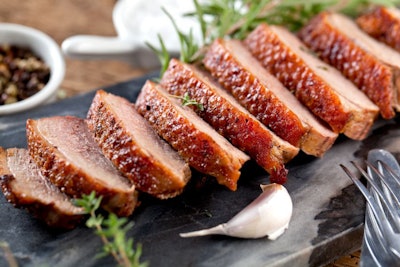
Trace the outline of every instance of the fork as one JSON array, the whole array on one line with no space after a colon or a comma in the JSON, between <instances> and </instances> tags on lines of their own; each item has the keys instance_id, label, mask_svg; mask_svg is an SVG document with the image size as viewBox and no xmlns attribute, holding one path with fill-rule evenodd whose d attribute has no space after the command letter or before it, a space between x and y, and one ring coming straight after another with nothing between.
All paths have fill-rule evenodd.
<instances>
[{"instance_id":1,"label":"fork","mask_svg":"<svg viewBox=\"0 0 400 267\"><path fill-rule=\"evenodd\" d=\"M357 177L357 175L352 172L344 165L340 164L341 167L361 192L366 199L368 204L366 213L361 261L359 266L400 266L400 168L396 160L393 155L386 151L381 149L374 149L369 152L367 161L365 162L367 166L367 172L358 164L351 160L351 164L368 180L368 190Z\"/></svg>"}]
</instances>

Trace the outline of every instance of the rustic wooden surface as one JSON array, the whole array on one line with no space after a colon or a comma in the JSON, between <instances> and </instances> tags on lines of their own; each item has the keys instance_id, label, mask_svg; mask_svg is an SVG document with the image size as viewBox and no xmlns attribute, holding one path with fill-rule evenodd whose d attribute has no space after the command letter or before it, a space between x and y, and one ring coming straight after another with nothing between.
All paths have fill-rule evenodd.
<instances>
[{"instance_id":1,"label":"rustic wooden surface","mask_svg":"<svg viewBox=\"0 0 400 267\"><path fill-rule=\"evenodd\" d=\"M21 24L39 29L46 33L56 40L57 43L61 45L62 41L68 37L79 34L93 34L107 36L115 36L116 34L112 21L112 11L116 0L100 0L94 1L72 0L37 0L33 1L19 0L0 0L0 21ZM149 70L133 68L124 62L104 60L100 61L70 59L66 58L66 75L64 81L61 86L61 90L63 97L67 97L99 88L119 82L135 78L145 74ZM350 255L341 258L326 266L328 267L347 267L358 266L360 250Z\"/></svg>"}]
</instances>

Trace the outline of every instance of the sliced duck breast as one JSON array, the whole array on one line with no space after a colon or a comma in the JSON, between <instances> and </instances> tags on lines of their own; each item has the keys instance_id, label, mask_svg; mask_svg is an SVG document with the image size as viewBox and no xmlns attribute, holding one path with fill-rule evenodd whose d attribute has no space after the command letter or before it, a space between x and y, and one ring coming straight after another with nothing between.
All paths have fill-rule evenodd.
<instances>
[{"instance_id":1,"label":"sliced duck breast","mask_svg":"<svg viewBox=\"0 0 400 267\"><path fill-rule=\"evenodd\" d=\"M80 118L69 116L55 116L53 117L43 118L36 120L31 119L27 120L27 137L29 153L46 177L63 192L74 198L81 198L83 194L89 194L94 190L98 196L103 196L102 205L103 208L120 216L129 216L137 205L137 193L134 186L126 178L121 175L108 159L105 158L90 132L84 120Z\"/></svg>"},{"instance_id":2,"label":"sliced duck breast","mask_svg":"<svg viewBox=\"0 0 400 267\"><path fill-rule=\"evenodd\" d=\"M309 108L312 113L329 124L332 129L338 133L343 133L350 138L358 140L366 137L379 111L377 107L359 90L337 70L319 59L305 47L305 45L293 34L284 28L277 26L269 26L266 24L261 24L248 35L244 42L249 51L258 59L265 68L282 82L284 86L290 90L303 104Z\"/></svg>"},{"instance_id":3,"label":"sliced duck breast","mask_svg":"<svg viewBox=\"0 0 400 267\"><path fill-rule=\"evenodd\" d=\"M204 108L203 110L195 109L196 112L218 132L230 141L234 145L246 153L270 174L271 182L284 183L287 177L287 171L284 164L293 158L298 153L299 149L289 143L278 137L252 115L242 106L208 74L193 65L187 64L175 59L172 59L167 70L164 74L160 83L170 93L174 95L182 96L187 93L192 99L202 104Z\"/></svg>"},{"instance_id":4,"label":"sliced duck breast","mask_svg":"<svg viewBox=\"0 0 400 267\"><path fill-rule=\"evenodd\" d=\"M52 227L70 229L75 227L83 219L84 209L74 206L69 197L63 193L45 177L43 176L35 162L31 158L27 150L23 149L12 148L5 150L0 147L0 184L5 197L10 203L19 208L25 208L36 217Z\"/></svg>"},{"instance_id":5,"label":"sliced duck breast","mask_svg":"<svg viewBox=\"0 0 400 267\"><path fill-rule=\"evenodd\" d=\"M332 146L338 135L325 126L292 94L272 75L265 70L262 66L251 54L239 40L230 40L216 39L208 49L203 61L205 66L216 79L251 113L264 124L280 137L293 145L301 148L305 153L317 156L321 156Z\"/></svg>"},{"instance_id":6,"label":"sliced duck breast","mask_svg":"<svg viewBox=\"0 0 400 267\"><path fill-rule=\"evenodd\" d=\"M183 106L180 100L170 95L160 86L148 80L143 87L136 101L136 108L149 122L160 136L174 147L186 161L195 169L205 174L216 177L219 184L224 185L232 190L236 190L237 186L237 182L240 176L240 170L242 166L249 158L246 154L236 148L220 135L198 116L193 110L188 107Z\"/></svg>"},{"instance_id":7,"label":"sliced duck breast","mask_svg":"<svg viewBox=\"0 0 400 267\"><path fill-rule=\"evenodd\" d=\"M400 110L399 99L400 77L400 54L396 51L388 46L375 40L360 29L355 22L343 15L335 13L324 12L311 20L299 33L300 38L325 61L339 70L372 100L380 108L380 112L383 118L388 119L395 117L395 110Z\"/></svg>"},{"instance_id":8,"label":"sliced duck breast","mask_svg":"<svg viewBox=\"0 0 400 267\"><path fill-rule=\"evenodd\" d=\"M96 94L87 115L87 123L91 132L107 158L111 160L120 171L133 182L138 190L142 191L161 199L171 198L181 193L189 180L191 173L190 168L188 165L171 146L161 139L154 131L148 123L136 110L133 104L124 98L99 90Z\"/></svg>"},{"instance_id":9,"label":"sliced duck breast","mask_svg":"<svg viewBox=\"0 0 400 267\"><path fill-rule=\"evenodd\" d=\"M356 19L356 22L361 29L371 36L388 45L400 52L400 10L394 7L388 7L380 6L373 9L368 12L361 15Z\"/></svg>"}]
</instances>

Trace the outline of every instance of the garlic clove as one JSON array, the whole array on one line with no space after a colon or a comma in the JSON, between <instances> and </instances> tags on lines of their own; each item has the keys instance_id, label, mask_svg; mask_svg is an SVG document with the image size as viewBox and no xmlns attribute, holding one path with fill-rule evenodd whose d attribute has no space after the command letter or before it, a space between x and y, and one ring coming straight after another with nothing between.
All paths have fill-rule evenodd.
<instances>
[{"instance_id":1,"label":"garlic clove","mask_svg":"<svg viewBox=\"0 0 400 267\"><path fill-rule=\"evenodd\" d=\"M210 235L224 235L242 238L259 238L267 236L269 239L274 240L284 233L284 231L288 228L292 213L293 206L291 198L285 187L279 184L269 184L267 185L261 185L263 192L252 202L230 220L226 223L218 225L214 227L202 230L180 234L181 237L190 237Z\"/></svg>"}]
</instances>

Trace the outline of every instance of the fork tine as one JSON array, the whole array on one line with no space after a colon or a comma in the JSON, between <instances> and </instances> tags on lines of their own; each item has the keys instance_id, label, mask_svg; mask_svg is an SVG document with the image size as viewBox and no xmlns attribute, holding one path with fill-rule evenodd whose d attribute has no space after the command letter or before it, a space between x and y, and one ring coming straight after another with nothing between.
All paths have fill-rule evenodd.
<instances>
[{"instance_id":1,"label":"fork tine","mask_svg":"<svg viewBox=\"0 0 400 267\"><path fill-rule=\"evenodd\" d=\"M357 187L366 199L368 203L368 210L366 216L369 211L370 214L368 222L368 226L366 223L366 230L364 234L368 236L366 240L368 244L366 244L372 255L377 262L384 262L388 261L392 262L393 251L387 249L391 247L389 241L385 236L391 236L393 233L389 224L387 220L383 219L385 215L372 195L366 187L362 183L353 172L352 172L344 165L340 164L340 166ZM379 255L375 254L374 251L382 251ZM367 177L368 175L360 168L361 173L362 171ZM352 162L356 167L359 170L359 166ZM375 189L372 188L371 192L375 192ZM398 258L394 260L398 261Z\"/></svg>"},{"instance_id":2,"label":"fork tine","mask_svg":"<svg viewBox=\"0 0 400 267\"><path fill-rule=\"evenodd\" d=\"M347 167L342 164L340 164L340 166L344 171L347 175L353 182L358 188L365 198L369 204L371 208L371 210L373 214L376 218L379 218L377 208L378 210L378 205L373 198L373 197L368 190L359 180ZM355 165L358 170L359 165ZM361 168L360 171L364 172L366 174Z\"/></svg>"},{"instance_id":3,"label":"fork tine","mask_svg":"<svg viewBox=\"0 0 400 267\"><path fill-rule=\"evenodd\" d=\"M389 165L382 161L378 160L378 164L380 164L381 165L383 170L387 172L393 179L390 180L393 181L394 181L396 185L397 188L400 188L400 178L399 176ZM398 195L394 192L393 188L394 186L389 185L387 180L385 179L381 180L383 181L386 187L395 201L399 208L400 206L400 194Z\"/></svg>"},{"instance_id":4,"label":"fork tine","mask_svg":"<svg viewBox=\"0 0 400 267\"><path fill-rule=\"evenodd\" d=\"M377 220L375 216L369 216L369 218L367 213L371 213L371 210L369 205L366 211L365 229L366 233L364 233L368 235L372 238L369 238L370 242L374 243L375 247L385 247L386 245L386 241L382 232L379 227L378 221ZM371 227L373 228L371 232Z\"/></svg>"},{"instance_id":5,"label":"fork tine","mask_svg":"<svg viewBox=\"0 0 400 267\"><path fill-rule=\"evenodd\" d=\"M369 211L371 214L369 221L369 227L374 229L368 229L365 234L372 236L369 240L373 243L374 246L379 247L383 247L387 244L384 245L385 239L383 238L384 234L382 230L379 226L378 220L379 216L379 212L377 211L379 208L373 197L368 190L357 177L354 173L350 171L347 167L340 163L340 166L348 176L361 192L368 203ZM355 165L358 170L359 165ZM365 173L361 168L360 171ZM356 163L350 162L354 165ZM372 245L371 243L367 245ZM373 256L376 257L376 255Z\"/></svg>"},{"instance_id":6,"label":"fork tine","mask_svg":"<svg viewBox=\"0 0 400 267\"><path fill-rule=\"evenodd\" d=\"M360 171L360 172L368 181L374 190L373 190L379 197L375 203L380 204L378 203L382 203L385 205L385 209L389 214L391 218L394 225L393 226L396 231L400 231L400 221L396 212L396 209L391 202L389 202L382 189L377 183L377 182L372 175L367 174L358 164L353 161L350 162ZM386 185L385 180L382 174L371 164L367 161L366 163L368 167L378 178L381 183ZM377 209L377 213L381 213L381 209ZM381 214L379 215L383 216L385 215ZM384 222L385 224L388 222Z\"/></svg>"},{"instance_id":7,"label":"fork tine","mask_svg":"<svg viewBox=\"0 0 400 267\"><path fill-rule=\"evenodd\" d=\"M367 206L366 215L364 233L364 242L375 262L383 265L376 265L379 266L396 266L398 265L393 265L393 261L397 263L397 260L393 258L392 252L387 249L390 248L390 241L386 238L384 236L379 226L379 222L378 222L376 217L371 214L371 210L370 205Z\"/></svg>"}]
</instances>

